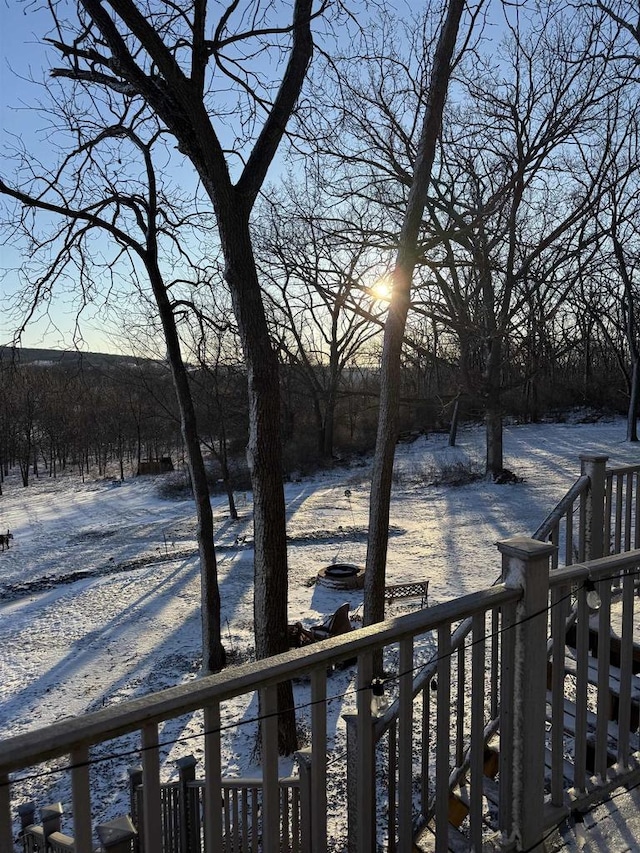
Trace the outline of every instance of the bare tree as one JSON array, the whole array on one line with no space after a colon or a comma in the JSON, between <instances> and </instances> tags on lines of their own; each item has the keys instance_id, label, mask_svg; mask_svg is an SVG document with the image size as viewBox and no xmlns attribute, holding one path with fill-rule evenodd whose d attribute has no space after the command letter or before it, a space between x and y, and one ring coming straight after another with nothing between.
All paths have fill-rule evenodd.
<instances>
[{"instance_id":1,"label":"bare tree","mask_svg":"<svg viewBox=\"0 0 640 853\"><path fill-rule=\"evenodd\" d=\"M247 365L250 407L250 432L247 452L253 485L255 560L254 585L256 652L260 658L283 651L288 647L287 618L287 557L281 455L277 358L270 340L253 252L249 224L251 212L297 102L312 54L311 21L323 8L323 3L314 14L312 0L296 0L288 23L284 24L280 4L268 2L234 2L222 10L206 0L196 0L186 9L169 4L141 5L133 0L79 0L76 19L62 16L58 4L51 4L57 36L50 40L66 62L52 71L55 77L68 79L91 91L102 91L104 99L126 95L144 113L155 116L176 139L178 152L191 162L214 209L231 297ZM296 745L291 685L279 687L280 749L289 753ZM265 67L278 72L276 82L266 76Z\"/></svg>"},{"instance_id":2,"label":"bare tree","mask_svg":"<svg viewBox=\"0 0 640 853\"><path fill-rule=\"evenodd\" d=\"M139 261L146 274L162 325L163 334L181 416L181 422L196 507L198 544L201 563L201 592L203 667L204 672L219 671L225 664L225 654L221 639L220 603L213 535L213 519L205 470L201 452L194 406L181 351L172 299L161 269L160 243L162 238L175 239L175 232L170 221L170 204L159 195L152 155L153 146L159 140L156 133L145 143L132 128L117 124L82 142L76 150L68 154L63 166L49 182L51 191L38 193L37 186L46 180L46 175L36 175L31 183L31 192L13 188L0 179L0 192L15 199L25 211L18 222L34 240L27 211L34 209L61 217L63 224L56 236L57 252L52 263L36 283L32 311L39 300L42 287L52 285L76 257L87 272L92 266L86 244L93 231L98 230L107 234L120 249L121 256L130 256L133 270ZM135 159L135 152L141 158L144 176L139 190L124 187L121 179L108 166L110 159L126 158L130 164ZM82 138L83 130L71 117L73 130ZM87 197L91 200L82 205L82 199ZM67 185L67 172L72 175Z\"/></svg>"},{"instance_id":3,"label":"bare tree","mask_svg":"<svg viewBox=\"0 0 640 853\"><path fill-rule=\"evenodd\" d=\"M465 4L459 0L450 0L434 56L432 71L407 205L399 238L399 244L393 275L393 288L385 327L382 359L380 411L376 447L373 466L365 579L365 624L371 624L384 619L384 591L393 464L398 430L398 419L401 353L410 301L414 268L418 260L418 241L442 119L458 32Z\"/></svg>"},{"instance_id":4,"label":"bare tree","mask_svg":"<svg viewBox=\"0 0 640 853\"><path fill-rule=\"evenodd\" d=\"M273 193L261 208L261 216L255 229L257 250L273 332L281 356L291 368L296 367L311 398L316 425L316 452L322 458L331 460L334 450L335 420L341 382L346 366L354 361L374 337L379 336L387 304L372 297L371 288L381 268L378 253L372 253L359 232L351 239L356 229L334 207L331 211L323 209L320 188L310 191L308 182L303 191L290 184L285 195Z\"/></svg>"}]
</instances>

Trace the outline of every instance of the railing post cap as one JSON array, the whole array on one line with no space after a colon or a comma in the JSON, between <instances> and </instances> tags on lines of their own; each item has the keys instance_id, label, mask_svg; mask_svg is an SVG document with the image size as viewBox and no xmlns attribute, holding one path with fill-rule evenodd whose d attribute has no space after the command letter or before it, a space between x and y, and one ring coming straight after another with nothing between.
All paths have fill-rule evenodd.
<instances>
[{"instance_id":1,"label":"railing post cap","mask_svg":"<svg viewBox=\"0 0 640 853\"><path fill-rule=\"evenodd\" d=\"M102 844L107 848L136 836L137 831L130 818L129 815L124 815L96 827L96 832Z\"/></svg>"},{"instance_id":2,"label":"railing post cap","mask_svg":"<svg viewBox=\"0 0 640 853\"><path fill-rule=\"evenodd\" d=\"M48 805L41 808L40 811L41 820L44 822L55 817L59 817L63 814L64 810L63 806L61 802L57 802Z\"/></svg>"},{"instance_id":3,"label":"railing post cap","mask_svg":"<svg viewBox=\"0 0 640 853\"><path fill-rule=\"evenodd\" d=\"M549 556L557 550L557 546L551 543L547 543L538 541L526 536L518 536L508 539L499 541L496 545L502 554L526 560L541 558L545 556Z\"/></svg>"},{"instance_id":4,"label":"railing post cap","mask_svg":"<svg viewBox=\"0 0 640 853\"><path fill-rule=\"evenodd\" d=\"M29 801L18 806L18 815L21 816L24 814L35 813L36 805L35 801Z\"/></svg>"},{"instance_id":5,"label":"railing post cap","mask_svg":"<svg viewBox=\"0 0 640 853\"><path fill-rule=\"evenodd\" d=\"M180 769L184 769L194 767L197 763L197 759L193 755L189 754L180 758L176 760L176 766Z\"/></svg>"},{"instance_id":6,"label":"railing post cap","mask_svg":"<svg viewBox=\"0 0 640 853\"><path fill-rule=\"evenodd\" d=\"M598 462L602 463L608 461L609 457L607 454L605 454L594 452L584 452L579 455L579 459L583 462Z\"/></svg>"},{"instance_id":7,"label":"railing post cap","mask_svg":"<svg viewBox=\"0 0 640 853\"><path fill-rule=\"evenodd\" d=\"M305 747L296 751L294 754L299 764L303 764L307 766L311 766L312 754L312 747Z\"/></svg>"}]
</instances>

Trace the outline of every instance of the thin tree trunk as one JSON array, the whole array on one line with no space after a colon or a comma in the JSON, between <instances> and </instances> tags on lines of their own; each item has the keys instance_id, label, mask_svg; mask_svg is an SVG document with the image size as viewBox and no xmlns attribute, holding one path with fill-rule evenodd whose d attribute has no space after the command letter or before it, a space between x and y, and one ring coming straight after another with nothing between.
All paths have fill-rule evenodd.
<instances>
[{"instance_id":1,"label":"thin tree trunk","mask_svg":"<svg viewBox=\"0 0 640 853\"><path fill-rule=\"evenodd\" d=\"M238 520L238 513L235 501L228 463L226 431L222 421L221 428L221 434L219 444L219 458L221 469L221 475L223 484L227 498L230 518L235 521Z\"/></svg>"},{"instance_id":2,"label":"thin tree trunk","mask_svg":"<svg viewBox=\"0 0 640 853\"><path fill-rule=\"evenodd\" d=\"M626 437L629 442L638 442L637 424L638 412L640 401L640 362L636 356L633 362L628 412L627 419L627 430Z\"/></svg>"},{"instance_id":3,"label":"thin tree trunk","mask_svg":"<svg viewBox=\"0 0 640 853\"><path fill-rule=\"evenodd\" d=\"M196 534L201 566L201 610L203 662L202 669L203 673L217 672L225 666L226 656L221 640L221 613L214 540L213 517L205 468L199 440L195 411L187 374L182 357L173 311L159 270L150 265L148 272L162 324L173 381L180 412L182 434L186 450L187 461L196 508L197 526Z\"/></svg>"},{"instance_id":4,"label":"thin tree trunk","mask_svg":"<svg viewBox=\"0 0 640 853\"><path fill-rule=\"evenodd\" d=\"M401 233L393 278L393 290L385 327L381 371L380 408L370 501L369 534L366 562L364 600L364 624L369 625L384 619L384 593L392 476L398 425L402 341L410 302L412 278L416 260L417 242L427 196L451 70L451 62L465 0L450 0L446 16L436 48L426 108L410 192Z\"/></svg>"},{"instance_id":5,"label":"thin tree trunk","mask_svg":"<svg viewBox=\"0 0 640 853\"><path fill-rule=\"evenodd\" d=\"M456 445L457 434L459 419L460 401L458 396L455 401L450 424L448 446L455 447Z\"/></svg>"}]
</instances>

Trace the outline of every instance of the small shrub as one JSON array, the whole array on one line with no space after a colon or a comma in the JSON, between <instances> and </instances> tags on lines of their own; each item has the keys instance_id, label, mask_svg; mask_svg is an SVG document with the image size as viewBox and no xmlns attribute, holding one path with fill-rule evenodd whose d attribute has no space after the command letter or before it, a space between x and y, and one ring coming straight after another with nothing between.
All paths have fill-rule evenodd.
<instances>
[{"instance_id":1,"label":"small shrub","mask_svg":"<svg viewBox=\"0 0 640 853\"><path fill-rule=\"evenodd\" d=\"M192 496L191 482L188 471L184 470L176 471L163 477L159 481L157 487L157 493L159 497L168 500L184 499Z\"/></svg>"},{"instance_id":2,"label":"small shrub","mask_svg":"<svg viewBox=\"0 0 640 853\"><path fill-rule=\"evenodd\" d=\"M439 478L433 485L441 485L460 486L469 484L477 481L483 478L484 474L480 465L477 461L469 459L467 462L458 462L448 465L443 466L439 473Z\"/></svg>"},{"instance_id":3,"label":"small shrub","mask_svg":"<svg viewBox=\"0 0 640 853\"><path fill-rule=\"evenodd\" d=\"M401 487L420 486L463 486L481 480L484 475L480 464L475 460L469 458L464 460L458 460L451 462L445 462L439 465L433 460L419 462L415 461L410 466L406 466L394 471L393 479L394 485Z\"/></svg>"}]
</instances>

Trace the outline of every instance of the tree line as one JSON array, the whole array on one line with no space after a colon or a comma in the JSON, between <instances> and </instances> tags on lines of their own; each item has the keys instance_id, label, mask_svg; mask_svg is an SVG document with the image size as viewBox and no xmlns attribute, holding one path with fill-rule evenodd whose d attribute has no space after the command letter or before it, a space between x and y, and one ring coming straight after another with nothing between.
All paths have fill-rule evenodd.
<instances>
[{"instance_id":1,"label":"tree line","mask_svg":"<svg viewBox=\"0 0 640 853\"><path fill-rule=\"evenodd\" d=\"M26 359L19 349L5 348L0 359L0 486L9 472L18 468L23 486L39 476L55 477L68 471L86 477L130 478L138 474L141 462L170 457L177 468L186 466L179 411L167 364L157 360L108 358L107 366L93 366L91 353L84 356L84 365L58 364L50 358L39 360L34 349ZM280 391L282 411L283 478L304 476L331 465L351 462L374 449L381 381L374 351L366 361L347 361L334 388L330 365L293 361L285 348L280 368ZM594 410L624 415L628 407L628 377L619 365L623 338L616 344L593 325L590 338L576 340L561 359L537 354L539 368L535 388L526 367L528 351L512 352L503 413L520 423L564 418L572 408L586 407L585 418ZM231 491L251 488L245 458L248 418L245 369L241 363L218 364L212 376L211 366L189 366L189 380L197 411L199 440L207 458L209 485ZM409 440L435 432L451 433L458 424L480 424L484 413L481 394L461 395L459 367L454 359L416 354L403 361L401 373L400 437Z\"/></svg>"}]
</instances>

